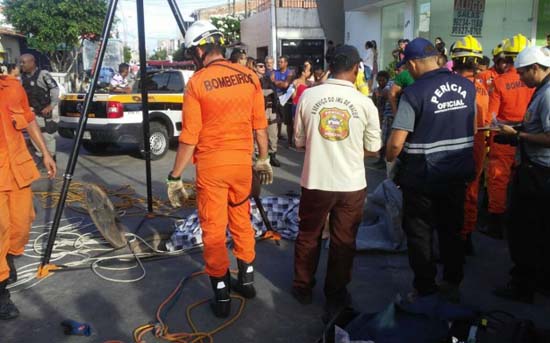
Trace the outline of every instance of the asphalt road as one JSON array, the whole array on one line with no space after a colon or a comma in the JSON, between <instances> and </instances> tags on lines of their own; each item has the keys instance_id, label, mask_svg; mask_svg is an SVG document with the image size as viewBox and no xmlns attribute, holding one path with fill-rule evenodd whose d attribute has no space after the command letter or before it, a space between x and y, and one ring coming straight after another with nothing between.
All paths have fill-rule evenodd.
<instances>
[{"instance_id":1,"label":"asphalt road","mask_svg":"<svg viewBox=\"0 0 550 343\"><path fill-rule=\"evenodd\" d=\"M132 329L154 320L156 308L176 286L182 278L202 268L202 256L198 253L144 263L145 276L140 282L128 283L106 281L95 275L89 267L78 270L57 272L30 288L13 293L12 298L22 312L18 319L0 323L0 343L37 342L105 342L109 340L132 342ZM293 242L283 241L278 246L269 240L257 243L256 278L257 298L247 302L240 319L214 337L215 342L314 342L321 334L323 328L321 320L323 302L322 281L315 289L313 305L304 306L298 304L289 293L292 278ZM468 258L462 291L464 304L483 310L502 309L513 313L519 317L532 319L540 326L550 329L550 299L538 295L534 306L502 301L489 293L494 286L505 282L510 263L505 242L495 241L475 233L476 256ZM356 308L368 312L381 311L392 301L397 293L405 294L411 290L412 274L405 254L362 253L356 259L350 288ZM81 149L73 182L92 182L113 189L129 184L142 199L146 195L145 164L135 153L135 147L127 146L110 150L100 155L91 155ZM279 154L283 167L275 169L274 184L264 188L263 195L284 195L290 192L299 193L299 178L303 154L286 149L282 141ZM207 277L200 277L189 284L167 319L172 332L190 330L185 318L185 306L212 296ZM152 162L152 191L155 196L166 199L164 181L172 166L176 151L172 150L161 160ZM67 319L90 323L93 335L88 338L65 336L59 322ZM139 231L141 236L150 236L151 232L170 233L173 228L173 218L156 218L146 221ZM55 208L43 208L43 204L36 196L35 203L37 211L33 239L49 228L38 226L52 220ZM193 319L202 330L209 330L221 323L211 317L207 306L202 306L193 311ZM72 144L71 140L59 138L58 167L63 175ZM142 209L135 215L125 214L120 219L130 232L135 232L145 213ZM372 161L367 161L369 192L384 178L384 171L372 167ZM141 276L142 272L138 267L133 269L101 272L114 278L129 279ZM42 181L34 185L34 190L56 189L60 186ZM87 216L67 208L63 218L78 217L89 223ZM18 268L37 262L38 258L23 257L16 260ZM317 280L323 280L326 257L324 252ZM183 178L190 181L194 180L194 170L188 167ZM181 217L189 214L193 209L184 209L173 214ZM62 248L60 240L68 237L62 234L58 239L58 248ZM75 229L82 234L88 229L81 226ZM72 257L57 263L76 260L82 257ZM158 342L151 336L147 336L146 342ZM132 267L129 261L121 267Z\"/></svg>"}]
</instances>

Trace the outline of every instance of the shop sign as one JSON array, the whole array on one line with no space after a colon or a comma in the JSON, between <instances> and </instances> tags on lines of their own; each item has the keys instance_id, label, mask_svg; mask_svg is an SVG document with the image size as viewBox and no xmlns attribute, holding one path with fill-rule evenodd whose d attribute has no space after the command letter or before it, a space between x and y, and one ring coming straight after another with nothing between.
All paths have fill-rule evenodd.
<instances>
[{"instance_id":1,"label":"shop sign","mask_svg":"<svg viewBox=\"0 0 550 343\"><path fill-rule=\"evenodd\" d=\"M480 37L482 32L484 11L485 9L485 0L454 0L454 11L451 35L454 36L462 36L470 34L474 36Z\"/></svg>"}]
</instances>

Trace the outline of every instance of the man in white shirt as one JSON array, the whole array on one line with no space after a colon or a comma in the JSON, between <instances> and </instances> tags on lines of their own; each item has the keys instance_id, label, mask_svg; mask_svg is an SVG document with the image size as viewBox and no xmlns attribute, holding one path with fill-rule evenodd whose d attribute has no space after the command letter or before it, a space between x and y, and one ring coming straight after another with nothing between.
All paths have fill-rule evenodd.
<instances>
[{"instance_id":1,"label":"man in white shirt","mask_svg":"<svg viewBox=\"0 0 550 343\"><path fill-rule=\"evenodd\" d=\"M110 82L110 91L116 93L130 93L132 89L128 79L129 73L129 65L125 63L121 63L119 66L119 72L113 76Z\"/></svg>"},{"instance_id":2,"label":"man in white shirt","mask_svg":"<svg viewBox=\"0 0 550 343\"><path fill-rule=\"evenodd\" d=\"M352 303L346 287L351 280L351 273L355 250L355 240L358 227L361 221L366 194L366 177L364 163L364 157L369 154L375 155L381 146L381 133L377 109L373 102L355 89L354 84L359 68L360 57L356 48L345 45L336 48L335 55L330 64L331 78L320 85L306 90L301 97L296 113L294 138L297 148L305 148L305 157L301 180L302 189L299 213L300 218L299 231L295 246L294 279L292 293L301 304L312 303L312 291L315 281L314 277L319 260L321 245L321 234L326 218L330 213L330 249L324 289L326 300L326 315L327 319Z\"/></svg>"}]
</instances>

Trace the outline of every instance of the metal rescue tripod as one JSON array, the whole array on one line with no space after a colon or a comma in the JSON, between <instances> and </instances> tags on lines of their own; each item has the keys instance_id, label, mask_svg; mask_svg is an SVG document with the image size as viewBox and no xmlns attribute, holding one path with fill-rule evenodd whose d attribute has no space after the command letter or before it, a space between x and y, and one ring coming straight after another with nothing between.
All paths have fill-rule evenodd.
<instances>
[{"instance_id":1,"label":"metal rescue tripod","mask_svg":"<svg viewBox=\"0 0 550 343\"><path fill-rule=\"evenodd\" d=\"M38 269L37 277L42 278L48 276L50 272L60 268L50 263L52 253L69 189L71 183L87 121L91 103L94 96L108 41L117 5L119 0L110 0L107 13L102 31L100 44L96 63L93 70L91 86L87 92L76 132L75 139L63 179L63 183L48 240L41 264ZM145 219L155 217L153 210L150 145L148 105L148 92L145 81L147 77L146 62L146 49L144 22L144 9L143 0L136 0L139 50L141 89L141 103L142 107L144 152L146 165L147 207L147 213ZM258 195L254 197L268 231L264 237L277 240L278 234L273 231ZM167 0L179 28L184 37L186 31L181 13L175 0Z\"/></svg>"}]
</instances>

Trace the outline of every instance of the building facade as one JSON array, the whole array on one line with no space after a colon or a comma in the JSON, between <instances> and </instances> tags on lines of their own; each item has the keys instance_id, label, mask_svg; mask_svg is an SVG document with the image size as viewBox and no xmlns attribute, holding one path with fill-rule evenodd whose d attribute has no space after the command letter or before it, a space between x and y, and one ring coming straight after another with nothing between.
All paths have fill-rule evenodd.
<instances>
[{"instance_id":1,"label":"building facade","mask_svg":"<svg viewBox=\"0 0 550 343\"><path fill-rule=\"evenodd\" d=\"M297 66L307 59L311 60L315 63L322 64L324 60L325 44L326 36L319 19L317 1L307 0L294 1L290 0L284 1L279 0L275 1L275 15L273 16L271 10L271 0L259 1L255 7L257 11L241 21L241 41L245 44L248 55L262 60L267 56L273 56L275 50L277 55L288 55L290 66ZM273 29L275 29L276 45L274 50Z\"/></svg>"},{"instance_id":2,"label":"building facade","mask_svg":"<svg viewBox=\"0 0 550 343\"><path fill-rule=\"evenodd\" d=\"M423 37L432 41L437 37L441 37L448 47L465 34L471 34L478 38L484 47L484 54L490 56L491 50L505 38L521 33L539 45L544 45L546 36L550 31L550 0L344 0L345 22L345 43L356 46L363 51L366 40L376 40L379 51L379 67L384 70L393 59L391 53L396 47L397 39Z\"/></svg>"},{"instance_id":3,"label":"building facade","mask_svg":"<svg viewBox=\"0 0 550 343\"><path fill-rule=\"evenodd\" d=\"M25 37L21 34L17 33L11 25L6 22L6 18L3 14L3 7L0 6L0 63L16 63L18 59L21 54L21 44L25 41Z\"/></svg>"},{"instance_id":4,"label":"building facade","mask_svg":"<svg viewBox=\"0 0 550 343\"><path fill-rule=\"evenodd\" d=\"M174 53L174 52L180 48L183 43L184 45L184 40L180 35L180 38L176 39L170 39L158 40L157 45L157 50L164 50L168 53L166 54L171 57Z\"/></svg>"}]
</instances>

